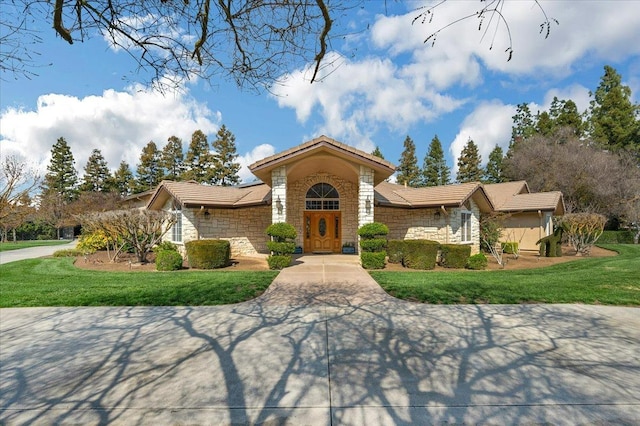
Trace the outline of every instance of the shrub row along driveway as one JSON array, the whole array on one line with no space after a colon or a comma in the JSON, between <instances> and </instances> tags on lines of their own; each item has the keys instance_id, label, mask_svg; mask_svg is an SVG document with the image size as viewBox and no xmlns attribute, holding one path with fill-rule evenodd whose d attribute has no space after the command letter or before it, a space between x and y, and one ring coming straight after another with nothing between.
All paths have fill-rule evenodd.
<instances>
[{"instance_id":1,"label":"shrub row along driveway","mask_svg":"<svg viewBox=\"0 0 640 426\"><path fill-rule=\"evenodd\" d=\"M602 422L636 424L640 421L640 309L573 305L433 306L399 301L385 295L357 264L357 257L301 257L296 266L283 272L260 299L242 304L214 307L90 308L21 308L0 310L0 423L114 423L118 424L217 423L252 424L264 422L302 424L548 423L569 424Z\"/></svg>"}]
</instances>

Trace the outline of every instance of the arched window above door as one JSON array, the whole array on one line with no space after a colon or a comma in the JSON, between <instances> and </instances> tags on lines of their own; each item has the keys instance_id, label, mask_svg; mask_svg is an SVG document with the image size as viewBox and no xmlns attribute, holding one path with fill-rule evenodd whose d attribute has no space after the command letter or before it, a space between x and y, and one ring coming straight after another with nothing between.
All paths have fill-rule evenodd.
<instances>
[{"instance_id":1,"label":"arched window above door","mask_svg":"<svg viewBox=\"0 0 640 426\"><path fill-rule=\"evenodd\" d=\"M306 210L339 210L340 208L339 195L337 190L331 185L327 183L318 183L314 185L306 192L305 205Z\"/></svg>"}]
</instances>

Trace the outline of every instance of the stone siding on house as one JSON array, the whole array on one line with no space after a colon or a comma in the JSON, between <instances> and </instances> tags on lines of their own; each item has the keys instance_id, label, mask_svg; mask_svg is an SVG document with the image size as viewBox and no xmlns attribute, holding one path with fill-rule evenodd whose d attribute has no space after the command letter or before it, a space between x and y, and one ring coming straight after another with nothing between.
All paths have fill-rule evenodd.
<instances>
[{"instance_id":1,"label":"stone siding on house","mask_svg":"<svg viewBox=\"0 0 640 426\"><path fill-rule=\"evenodd\" d=\"M178 244L181 252L184 256L184 243L192 240L203 239L221 239L231 241L231 257L240 256L255 255L261 253L267 253L266 243L268 238L265 233L266 229L271 223L271 207L267 205L235 209L208 209L204 210L194 209L182 209L182 244ZM165 236L165 240L171 240L171 230Z\"/></svg>"},{"instance_id":2,"label":"stone siding on house","mask_svg":"<svg viewBox=\"0 0 640 426\"><path fill-rule=\"evenodd\" d=\"M472 254L478 253L480 248L480 231L479 222L480 212L478 206L471 200L469 204L470 209L464 208L447 209L450 215L446 216L438 209L421 208L417 209L409 209L375 206L375 221L386 224L389 228L388 238L396 240L425 239L439 242L443 244L460 244L462 239L461 226L461 211L468 211L472 212L471 250ZM437 212L441 213L438 218Z\"/></svg>"}]
</instances>

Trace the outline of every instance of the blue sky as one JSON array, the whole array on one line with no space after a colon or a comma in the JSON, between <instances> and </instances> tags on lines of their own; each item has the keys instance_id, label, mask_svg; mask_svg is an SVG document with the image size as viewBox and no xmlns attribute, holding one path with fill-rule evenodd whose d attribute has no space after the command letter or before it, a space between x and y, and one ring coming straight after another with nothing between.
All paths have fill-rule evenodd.
<instances>
[{"instance_id":1,"label":"blue sky","mask_svg":"<svg viewBox=\"0 0 640 426\"><path fill-rule=\"evenodd\" d=\"M429 27L411 23L421 2L368 1L341 22L342 27L369 28L347 38L333 41L328 57L327 75L320 83L308 84L308 69L291 69L282 75L283 84L274 88L274 93L241 91L231 81L219 80L190 82L174 92L157 93L145 85L150 76L136 71L136 64L125 51L114 52L100 36L70 46L55 36L49 22L42 23L38 75L29 80L3 74L0 99L0 155L19 155L44 171L52 146L61 135L70 143L80 175L92 149L99 147L113 170L125 159L134 169L143 146L151 139L161 148L172 134L182 138L186 150L192 132L200 128L212 139L222 123L235 134L237 148L243 166L323 134L369 152L378 144L387 159L397 164L407 134L416 142L420 166L432 138L437 133L444 146L449 164L455 168L456 158L469 136L478 144L484 161L495 144L507 148L516 104L527 101L534 112L548 108L553 96L574 100L582 111L588 107L589 91L596 89L605 64L615 67L632 90L634 101L638 102L640 90L640 1L540 1L548 15L558 20L547 40L538 31L543 18L531 0L507 1L503 10L511 26L514 54L510 62L504 52L508 39L501 26L492 50L489 38L482 39L474 19L452 26L440 34L434 47L423 42L427 35L441 24L481 7L477 0L445 2ZM241 172L244 183L254 179L245 166Z\"/></svg>"}]
</instances>

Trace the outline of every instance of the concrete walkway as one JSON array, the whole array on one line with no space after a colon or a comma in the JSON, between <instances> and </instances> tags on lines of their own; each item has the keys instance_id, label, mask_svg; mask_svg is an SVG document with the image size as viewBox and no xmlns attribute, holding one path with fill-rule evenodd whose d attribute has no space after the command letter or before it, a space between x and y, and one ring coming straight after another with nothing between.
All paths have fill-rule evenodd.
<instances>
[{"instance_id":1,"label":"concrete walkway","mask_svg":"<svg viewBox=\"0 0 640 426\"><path fill-rule=\"evenodd\" d=\"M11 250L0 252L0 265L16 261L47 256L51 256L54 252L75 247L77 243L77 240L72 240L68 244L64 244L49 246L45 246L28 248L15 250Z\"/></svg>"},{"instance_id":2,"label":"concrete walkway","mask_svg":"<svg viewBox=\"0 0 640 426\"><path fill-rule=\"evenodd\" d=\"M331 425L456 424L640 424L640 309L574 305L536 305L436 306L402 302L387 296L357 264L357 256L307 256L299 258L297 265L282 272L264 296L247 303L216 307L34 308L0 309L0 424L254 424Z\"/></svg>"}]
</instances>

